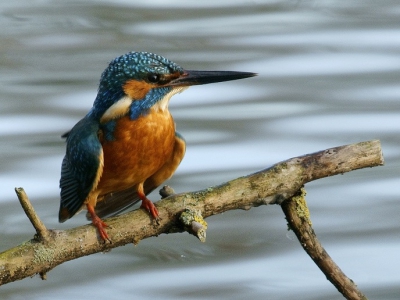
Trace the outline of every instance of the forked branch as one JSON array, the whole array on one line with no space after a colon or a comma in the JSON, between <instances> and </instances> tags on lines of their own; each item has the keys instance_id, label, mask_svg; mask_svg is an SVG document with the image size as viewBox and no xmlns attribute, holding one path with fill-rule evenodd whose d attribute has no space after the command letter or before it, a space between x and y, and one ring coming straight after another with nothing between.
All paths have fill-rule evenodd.
<instances>
[{"instance_id":1,"label":"forked branch","mask_svg":"<svg viewBox=\"0 0 400 300\"><path fill-rule=\"evenodd\" d=\"M174 195L159 201L156 205L162 218L158 224L152 223L147 213L139 209L105 221L111 226L107 231L113 243L100 243L96 233L96 229L90 224L67 230L47 230L33 212L27 213L37 233L35 238L0 254L0 285L38 274L43 274L55 267L67 261L120 246L129 243L137 243L143 239L161 234L184 231L185 227L180 220L181 213L189 208L201 214L203 218L234 209L248 209L262 205L273 204L280 204L297 193L302 186L308 182L321 178L343 173L362 168L378 166L383 164L383 158L379 140L375 140L337 147L287 160L276 164L269 168L204 190ZM22 193L21 188L16 191Z\"/></svg>"}]
</instances>

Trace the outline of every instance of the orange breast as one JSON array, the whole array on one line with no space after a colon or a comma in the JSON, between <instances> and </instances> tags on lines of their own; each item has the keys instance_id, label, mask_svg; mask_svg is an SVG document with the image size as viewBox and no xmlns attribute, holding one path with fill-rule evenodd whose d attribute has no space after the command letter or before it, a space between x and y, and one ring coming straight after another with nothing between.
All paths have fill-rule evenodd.
<instances>
[{"instance_id":1,"label":"orange breast","mask_svg":"<svg viewBox=\"0 0 400 300\"><path fill-rule=\"evenodd\" d=\"M171 157L174 145L175 129L175 124L168 110L164 111L151 111L148 115L142 116L135 120L131 120L128 116L119 119L115 128L113 141L103 141L104 165L103 172L96 190L101 195L126 189L138 184L144 181L157 171Z\"/></svg>"}]
</instances>

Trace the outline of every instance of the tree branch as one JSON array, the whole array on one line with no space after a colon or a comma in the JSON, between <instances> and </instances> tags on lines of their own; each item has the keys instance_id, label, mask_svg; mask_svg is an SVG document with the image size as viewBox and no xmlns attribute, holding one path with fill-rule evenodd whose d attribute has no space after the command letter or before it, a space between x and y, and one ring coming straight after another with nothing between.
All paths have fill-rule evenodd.
<instances>
[{"instance_id":1,"label":"tree branch","mask_svg":"<svg viewBox=\"0 0 400 300\"><path fill-rule=\"evenodd\" d=\"M96 229L90 224L67 230L44 230L48 233L45 242L33 239L0 254L0 285L38 274L44 274L53 268L67 261L130 243L137 243L142 239L165 233L180 232L184 230L184 226L180 221L180 214L188 208L198 211L204 218L233 209L248 209L262 205L273 204L280 204L285 200L291 197L307 182L321 178L343 173L362 168L383 165L383 159L379 141L375 140L366 142L333 148L280 162L267 169L204 190L174 195L159 201L156 205L162 218L158 224L152 223L147 213L141 209L105 220L110 227L107 231L113 243L100 243L96 233ZM35 229L40 228L35 225Z\"/></svg>"},{"instance_id":2,"label":"tree branch","mask_svg":"<svg viewBox=\"0 0 400 300\"><path fill-rule=\"evenodd\" d=\"M35 237L38 241L41 241L48 242L49 238L49 232L42 221L40 219L36 213L27 195L23 189L24 188L15 188L16 193L22 207L29 220L30 220L37 233Z\"/></svg>"},{"instance_id":3,"label":"tree branch","mask_svg":"<svg viewBox=\"0 0 400 300\"><path fill-rule=\"evenodd\" d=\"M354 282L344 274L337 264L332 259L320 243L312 227L310 216L305 199L305 191L302 187L296 195L283 202L281 206L288 222L289 228L294 231L303 248L329 280L346 299L355 300L367 300L366 296L359 290Z\"/></svg>"}]
</instances>

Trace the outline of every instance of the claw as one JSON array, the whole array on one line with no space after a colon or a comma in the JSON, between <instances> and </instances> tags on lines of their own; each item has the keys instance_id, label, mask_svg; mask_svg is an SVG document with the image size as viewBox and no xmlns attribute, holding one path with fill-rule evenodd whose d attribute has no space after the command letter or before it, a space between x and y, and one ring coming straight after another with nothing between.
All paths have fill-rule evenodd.
<instances>
[{"instance_id":1,"label":"claw","mask_svg":"<svg viewBox=\"0 0 400 300\"><path fill-rule=\"evenodd\" d=\"M142 200L141 208L142 208L149 212L154 219L159 219L159 214L157 209L153 203L152 202L152 201L145 197Z\"/></svg>"},{"instance_id":2,"label":"claw","mask_svg":"<svg viewBox=\"0 0 400 300\"><path fill-rule=\"evenodd\" d=\"M148 199L144 193L143 190L142 186L140 186L138 190L138 195L141 200L142 200L142 203L140 207L144 209L150 213L151 215L156 221L160 219L159 217L159 213L157 209L150 199Z\"/></svg>"},{"instance_id":3,"label":"claw","mask_svg":"<svg viewBox=\"0 0 400 300\"><path fill-rule=\"evenodd\" d=\"M109 227L101 218L96 215L98 214L96 214L93 206L88 204L87 205L87 209L89 213L91 216L93 226L95 226L101 239L102 239L104 243L108 241L110 243L112 243L105 229L105 227Z\"/></svg>"}]
</instances>

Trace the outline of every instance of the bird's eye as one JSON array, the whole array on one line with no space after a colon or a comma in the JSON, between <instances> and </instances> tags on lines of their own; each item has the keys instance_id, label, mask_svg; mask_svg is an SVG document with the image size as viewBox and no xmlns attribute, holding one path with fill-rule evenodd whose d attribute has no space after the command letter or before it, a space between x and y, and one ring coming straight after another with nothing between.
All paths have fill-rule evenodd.
<instances>
[{"instance_id":1,"label":"bird's eye","mask_svg":"<svg viewBox=\"0 0 400 300\"><path fill-rule=\"evenodd\" d=\"M147 77L147 80L151 83L158 83L160 80L160 75L158 74L153 73L149 73Z\"/></svg>"}]
</instances>

